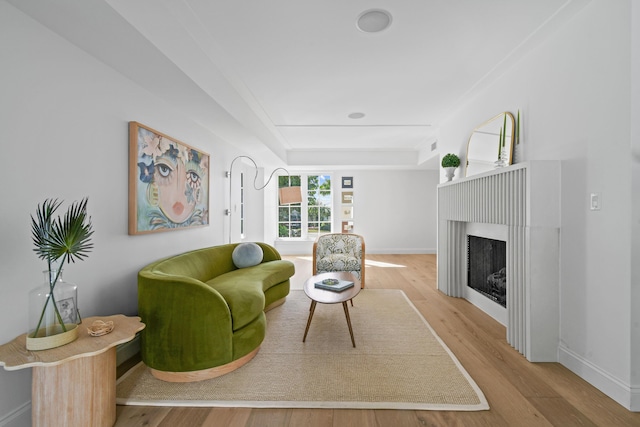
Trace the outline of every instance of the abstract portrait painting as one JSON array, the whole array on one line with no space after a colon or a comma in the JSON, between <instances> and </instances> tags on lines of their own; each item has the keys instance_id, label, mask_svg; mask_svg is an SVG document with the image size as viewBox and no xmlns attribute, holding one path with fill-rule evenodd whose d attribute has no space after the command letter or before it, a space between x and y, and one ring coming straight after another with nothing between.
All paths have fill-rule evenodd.
<instances>
[{"instance_id":1,"label":"abstract portrait painting","mask_svg":"<svg viewBox=\"0 0 640 427\"><path fill-rule=\"evenodd\" d=\"M209 194L210 156L203 152L160 132L135 122L129 122L129 234L140 234L204 226L209 224Z\"/></svg>"}]
</instances>

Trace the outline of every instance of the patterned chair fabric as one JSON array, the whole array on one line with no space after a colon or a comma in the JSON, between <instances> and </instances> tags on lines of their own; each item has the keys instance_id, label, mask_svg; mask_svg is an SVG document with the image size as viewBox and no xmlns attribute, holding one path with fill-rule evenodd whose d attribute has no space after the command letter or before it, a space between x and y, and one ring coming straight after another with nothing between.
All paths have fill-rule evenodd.
<instances>
[{"instance_id":1,"label":"patterned chair fabric","mask_svg":"<svg viewBox=\"0 0 640 427\"><path fill-rule=\"evenodd\" d=\"M314 244L313 251L313 275L329 272L348 272L353 274L360 280L362 289L365 285L365 270L364 266L365 256L365 246L363 237L356 234L334 233L319 236Z\"/></svg>"}]
</instances>

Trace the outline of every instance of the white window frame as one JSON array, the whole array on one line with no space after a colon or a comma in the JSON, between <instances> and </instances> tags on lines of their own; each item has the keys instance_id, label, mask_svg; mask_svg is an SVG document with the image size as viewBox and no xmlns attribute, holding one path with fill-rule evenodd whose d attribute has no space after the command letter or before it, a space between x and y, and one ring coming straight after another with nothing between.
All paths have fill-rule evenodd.
<instances>
[{"instance_id":1,"label":"white window frame","mask_svg":"<svg viewBox=\"0 0 640 427\"><path fill-rule=\"evenodd\" d=\"M279 226L280 222L279 209L281 206L279 202L278 193L280 192L276 192L276 235L278 240L289 241L297 241L313 239L317 237L316 232L309 238L308 225L308 190L308 176L328 176L331 181L330 192L330 202L328 207L331 211L330 222L330 231L325 233L333 233L335 213L334 202L334 180L331 173L323 173L292 173L291 176L299 176L302 196L301 209L301 233L300 237L279 237Z\"/></svg>"}]
</instances>

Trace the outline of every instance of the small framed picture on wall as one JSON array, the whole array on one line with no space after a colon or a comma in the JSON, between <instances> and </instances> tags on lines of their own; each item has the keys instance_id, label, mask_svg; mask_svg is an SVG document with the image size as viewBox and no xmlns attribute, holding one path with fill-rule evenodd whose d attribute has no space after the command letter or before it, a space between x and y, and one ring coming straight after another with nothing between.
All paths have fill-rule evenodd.
<instances>
[{"instance_id":1,"label":"small framed picture on wall","mask_svg":"<svg viewBox=\"0 0 640 427\"><path fill-rule=\"evenodd\" d=\"M353 219L353 207L351 206L342 206L342 218L345 219Z\"/></svg>"},{"instance_id":2,"label":"small framed picture on wall","mask_svg":"<svg viewBox=\"0 0 640 427\"><path fill-rule=\"evenodd\" d=\"M342 192L342 204L352 204L353 202L353 192L351 191L347 192Z\"/></svg>"},{"instance_id":3,"label":"small framed picture on wall","mask_svg":"<svg viewBox=\"0 0 640 427\"><path fill-rule=\"evenodd\" d=\"M353 188L353 177L342 177L342 188Z\"/></svg>"}]
</instances>

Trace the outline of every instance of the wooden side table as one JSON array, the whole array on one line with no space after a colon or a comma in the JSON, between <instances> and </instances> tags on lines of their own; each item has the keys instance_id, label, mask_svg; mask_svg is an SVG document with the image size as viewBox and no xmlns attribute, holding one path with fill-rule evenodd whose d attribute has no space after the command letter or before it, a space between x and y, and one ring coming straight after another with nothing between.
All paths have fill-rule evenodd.
<instances>
[{"instance_id":1,"label":"wooden side table","mask_svg":"<svg viewBox=\"0 0 640 427\"><path fill-rule=\"evenodd\" d=\"M347 302L357 296L361 289L360 283L356 277L350 273L346 272L330 272L313 276L305 281L304 286L304 291L308 297L312 300L308 320L303 338L303 342L305 342L317 303L328 304L342 303L350 335L353 347L356 348L348 307ZM354 282L354 286L343 291L337 292L316 288L314 284L328 278Z\"/></svg>"},{"instance_id":2,"label":"wooden side table","mask_svg":"<svg viewBox=\"0 0 640 427\"><path fill-rule=\"evenodd\" d=\"M71 343L52 349L37 351L26 350L26 333L0 347L0 364L7 370L16 370L32 367L32 426L113 426L116 420L115 392L116 388L116 345L131 341L145 326L138 317L129 317L122 315L85 318L79 328L79 338ZM114 331L101 337L91 337L86 330L95 320L114 321Z\"/></svg>"}]
</instances>

